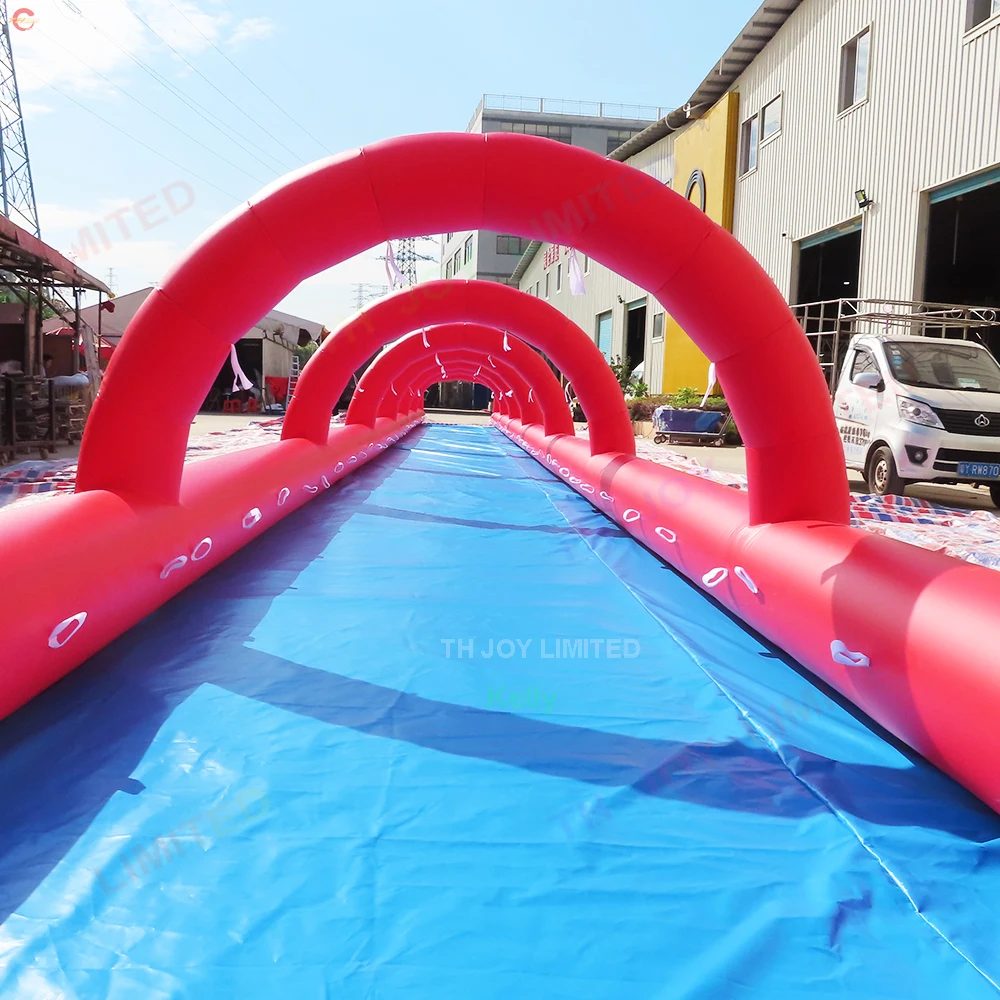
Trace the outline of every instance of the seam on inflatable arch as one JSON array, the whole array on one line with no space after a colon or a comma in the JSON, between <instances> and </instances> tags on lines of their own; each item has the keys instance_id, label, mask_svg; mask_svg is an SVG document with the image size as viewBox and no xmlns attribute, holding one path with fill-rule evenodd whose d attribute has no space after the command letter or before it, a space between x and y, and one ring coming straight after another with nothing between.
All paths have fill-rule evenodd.
<instances>
[{"instance_id":1,"label":"seam on inflatable arch","mask_svg":"<svg viewBox=\"0 0 1000 1000\"><path fill-rule=\"evenodd\" d=\"M611 568L587 538L555 504L547 492L534 480L530 480L543 495L558 515L576 534L595 556L621 583L642 608L687 655L737 711L754 734L770 749L793 778L826 807L834 817L842 823L865 851L870 855L892 884L900 890L915 913L934 933L964 961L996 989L1000 992L1000 985L955 943L942 929L923 913L908 888L873 847L864 838L848 817L832 804L828 798L792 769L777 742L750 714L703 663L695 651L665 622L656 615L637 592Z\"/></svg>"}]
</instances>

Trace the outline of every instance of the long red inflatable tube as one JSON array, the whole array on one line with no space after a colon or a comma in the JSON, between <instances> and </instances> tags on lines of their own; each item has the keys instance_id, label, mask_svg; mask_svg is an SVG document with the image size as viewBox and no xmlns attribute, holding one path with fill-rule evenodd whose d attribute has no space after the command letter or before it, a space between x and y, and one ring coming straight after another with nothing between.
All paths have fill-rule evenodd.
<instances>
[{"instance_id":1,"label":"long red inflatable tube","mask_svg":"<svg viewBox=\"0 0 1000 1000\"><path fill-rule=\"evenodd\" d=\"M749 526L747 494L640 459L618 462L608 456L591 456L579 437L545 438L538 428L499 418L495 424L530 454L722 604L821 677L884 726L1000 812L1000 776L995 765L1000 758L1000 673L996 651L1000 646L1000 576L996 572L862 530L819 520Z\"/></svg>"},{"instance_id":2,"label":"long red inflatable tube","mask_svg":"<svg viewBox=\"0 0 1000 1000\"><path fill-rule=\"evenodd\" d=\"M546 438L543 427L501 417L496 424L666 560L997 809L1000 804L1000 731L999 576L994 572L848 527L848 492L841 445L817 361L783 299L747 251L690 203L647 175L577 148L525 136L497 133L423 136L389 141L322 162L274 185L209 231L145 302L116 351L85 435L76 496L0 513L0 554L19 574L0 621L8 661L0 678L0 712L7 712L94 652L260 530L392 441L418 418L329 430L321 393L311 394L312 414L295 398L281 443L206 462L182 474L188 425L236 339L304 278L389 238L450 230L488 229L573 245L654 294L714 362L747 446L749 494L741 494L635 458L619 392L608 390L607 368L558 355L558 332L567 321L554 312L554 344L535 343L545 303L495 284L484 294L464 282L435 282L375 305L329 340L305 370L335 396L347 381L328 347L335 338L351 372L388 340L432 324L471 321L505 328L543 349L572 379L591 423L591 442L567 434ZM146 414L146 371L165 366L185 374L166 405ZM85 588L59 569L67 564L92 568ZM766 391L774 371L782 371L781 395Z\"/></svg>"}]
</instances>

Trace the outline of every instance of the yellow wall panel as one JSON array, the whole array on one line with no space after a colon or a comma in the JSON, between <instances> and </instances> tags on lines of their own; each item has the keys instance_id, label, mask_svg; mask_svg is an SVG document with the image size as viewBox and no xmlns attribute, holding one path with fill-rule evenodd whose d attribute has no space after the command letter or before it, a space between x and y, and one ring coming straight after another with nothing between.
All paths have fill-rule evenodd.
<instances>
[{"instance_id":1,"label":"yellow wall panel","mask_svg":"<svg viewBox=\"0 0 1000 1000\"><path fill-rule=\"evenodd\" d=\"M705 116L689 125L676 136L674 146L674 189L705 209L709 217L731 231L733 223L739 117L738 93L732 92L725 95ZM678 324L668 314L665 329L662 392L669 393L687 385L704 392L707 382L709 362Z\"/></svg>"}]
</instances>

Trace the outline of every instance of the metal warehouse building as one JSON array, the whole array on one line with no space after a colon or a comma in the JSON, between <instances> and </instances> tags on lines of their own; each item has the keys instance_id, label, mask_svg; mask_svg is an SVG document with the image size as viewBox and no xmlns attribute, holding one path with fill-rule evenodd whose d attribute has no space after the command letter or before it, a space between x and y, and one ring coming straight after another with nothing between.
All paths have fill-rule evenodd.
<instances>
[{"instance_id":1,"label":"metal warehouse building","mask_svg":"<svg viewBox=\"0 0 1000 1000\"><path fill-rule=\"evenodd\" d=\"M851 332L891 324L901 332L941 336L980 336L1000 354L1000 8L1000 0L766 0L685 105L637 133L609 154L653 175L697 203L750 250L797 311L829 375L836 370L843 345ZM651 391L706 386L709 364L658 302L634 285L582 256L586 293L572 296L567 278L569 248L531 242L508 279L524 291L543 296L592 334L607 356L642 362Z\"/></svg>"}]
</instances>

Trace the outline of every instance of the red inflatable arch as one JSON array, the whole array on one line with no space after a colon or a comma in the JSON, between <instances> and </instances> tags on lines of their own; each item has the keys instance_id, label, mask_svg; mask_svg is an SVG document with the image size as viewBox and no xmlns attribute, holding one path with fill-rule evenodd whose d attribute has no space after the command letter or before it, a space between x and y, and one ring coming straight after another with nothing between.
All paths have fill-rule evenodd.
<instances>
[{"instance_id":1,"label":"red inflatable arch","mask_svg":"<svg viewBox=\"0 0 1000 1000\"><path fill-rule=\"evenodd\" d=\"M402 368L419 359L430 357L439 352L467 348L476 352L487 372L499 361L511 365L531 387L542 415L546 434L574 434L575 429L565 396L550 368L538 354L517 337L492 328L473 324L453 324L430 328L406 337L377 359L364 375L359 385L363 392L355 394L348 411L347 422L374 426L375 415L396 416L378 408L380 401L392 402L390 387ZM521 413L520 417L524 423L534 422Z\"/></svg>"},{"instance_id":2,"label":"red inflatable arch","mask_svg":"<svg viewBox=\"0 0 1000 1000\"><path fill-rule=\"evenodd\" d=\"M590 447L593 454L620 453L634 457L635 449L631 421L617 380L597 346L582 330L546 302L492 281L432 281L378 300L347 322L323 343L304 370L288 410L282 437L303 437L316 442L324 437L329 414L356 369L384 345L419 328L469 321L507 331L544 352L572 384L590 425Z\"/></svg>"},{"instance_id":3,"label":"red inflatable arch","mask_svg":"<svg viewBox=\"0 0 1000 1000\"><path fill-rule=\"evenodd\" d=\"M477 382L491 389L494 395L494 413L504 411L505 417L516 418L519 408L515 394L508 397L507 392L515 393L504 379L506 375L494 373L485 377L480 371L478 362L466 361L458 361L453 358L446 363L448 380L454 379ZM400 374L400 383L414 390L415 396L421 396L427 387L437 382L446 380L441 377L440 370L433 362L417 361Z\"/></svg>"},{"instance_id":4,"label":"red inflatable arch","mask_svg":"<svg viewBox=\"0 0 1000 1000\"><path fill-rule=\"evenodd\" d=\"M494 411L517 419L527 425L541 423L542 414L538 404L531 399L533 391L516 370L502 361L496 369L483 372L482 367L487 364L485 357L477 358L464 351L453 350L436 352L443 365L432 359L418 358L398 372L400 386L419 388L421 392L433 383L454 380L477 382L490 388L494 394ZM387 388L380 401L380 417L391 419L397 417L400 411L398 401L393 396L391 389ZM361 426L363 421L354 421Z\"/></svg>"},{"instance_id":5,"label":"red inflatable arch","mask_svg":"<svg viewBox=\"0 0 1000 1000\"><path fill-rule=\"evenodd\" d=\"M822 375L812 351L783 298L748 252L695 206L645 173L579 148L524 135L493 133L420 135L385 141L310 166L275 183L210 229L146 300L114 355L105 386L91 416L81 452L79 490L103 489L172 504L178 500L188 428L233 343L304 279L390 238L464 229L488 229L571 244L636 283L657 298L718 367L719 376L747 447L753 523L809 517L847 523L848 493L841 446ZM475 320L494 324L495 316L481 316L457 283L441 283L420 293L419 302L455 303L454 311L439 313L432 322ZM147 373L165 365L187 375L171 392L171 405L148 412ZM598 450L631 453L631 433L617 432L595 414L588 414ZM775 372L782 372L780 395L768 390ZM397 336L424 324L414 315ZM525 331L499 319L500 324L531 342ZM554 329L567 320L551 309ZM199 352L188 351L191 336L198 337Z\"/></svg>"}]
</instances>

